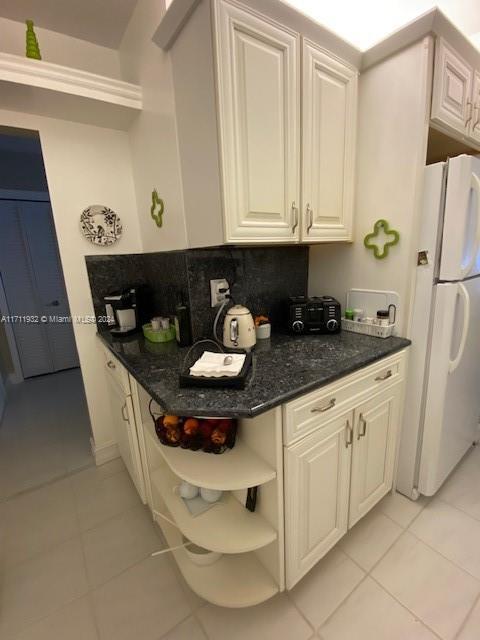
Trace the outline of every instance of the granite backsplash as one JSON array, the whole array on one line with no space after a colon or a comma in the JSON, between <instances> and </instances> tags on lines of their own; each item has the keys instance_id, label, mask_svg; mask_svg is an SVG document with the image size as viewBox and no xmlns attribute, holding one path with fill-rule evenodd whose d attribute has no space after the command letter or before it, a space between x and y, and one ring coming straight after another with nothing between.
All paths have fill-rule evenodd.
<instances>
[{"instance_id":1,"label":"granite backsplash","mask_svg":"<svg viewBox=\"0 0 480 640\"><path fill-rule=\"evenodd\" d=\"M142 285L148 289L151 303L149 311L153 315L173 315L177 304L182 300L190 306L193 338L211 335L216 310L210 307L210 280L225 277L230 284L234 302L248 307L254 315L263 314L268 315L274 327L285 323L284 302L291 295L306 295L308 276L308 246L290 246L285 247L222 247L138 254L87 256L86 262L95 312L97 317L105 314L103 297L113 291L136 285Z\"/></svg>"}]
</instances>

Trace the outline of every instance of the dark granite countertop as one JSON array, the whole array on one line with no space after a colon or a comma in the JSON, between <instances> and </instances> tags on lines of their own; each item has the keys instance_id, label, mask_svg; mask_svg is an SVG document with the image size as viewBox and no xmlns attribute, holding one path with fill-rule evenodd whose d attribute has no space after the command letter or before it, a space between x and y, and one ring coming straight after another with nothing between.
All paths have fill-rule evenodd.
<instances>
[{"instance_id":1,"label":"dark granite countertop","mask_svg":"<svg viewBox=\"0 0 480 640\"><path fill-rule=\"evenodd\" d=\"M245 390L190 388L179 388L178 376L188 349L178 347L175 342L165 343L150 343L140 334L115 340L107 331L98 334L104 343L124 365L141 386L170 414L181 415L239 417L252 417L329 383L406 347L410 344L409 340L397 337L381 339L344 331L337 335L309 336L272 335L271 339L258 342L255 349L255 370L250 375ZM209 349L208 345L198 346L198 356L205 349Z\"/></svg>"}]
</instances>

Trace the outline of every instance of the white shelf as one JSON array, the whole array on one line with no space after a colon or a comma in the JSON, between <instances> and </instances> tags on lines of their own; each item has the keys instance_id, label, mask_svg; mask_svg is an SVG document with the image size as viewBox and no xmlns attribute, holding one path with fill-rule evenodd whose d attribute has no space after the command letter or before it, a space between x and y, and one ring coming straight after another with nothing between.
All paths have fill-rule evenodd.
<instances>
[{"instance_id":1,"label":"white shelf","mask_svg":"<svg viewBox=\"0 0 480 640\"><path fill-rule=\"evenodd\" d=\"M254 552L237 555L224 555L216 562L207 566L198 566L191 562L183 549L178 549L172 553L186 582L197 595L211 603L221 607L237 608L253 606L267 600L275 595L279 590L278 586L257 558ZM158 517L158 523L164 534L169 546L175 546L183 543L179 531Z\"/></svg>"},{"instance_id":2,"label":"white shelf","mask_svg":"<svg viewBox=\"0 0 480 640\"><path fill-rule=\"evenodd\" d=\"M21 111L32 111L36 113L59 117L62 112L65 119L93 122L119 128L123 128L132 117L142 109L142 90L137 85L60 65L5 53L0 53L0 73L1 91L0 106Z\"/></svg>"},{"instance_id":3,"label":"white shelf","mask_svg":"<svg viewBox=\"0 0 480 640\"><path fill-rule=\"evenodd\" d=\"M210 550L226 554L242 554L268 545L277 538L277 533L273 527L257 513L253 513L248 510L230 493L225 493L220 501L200 515L193 517L188 510L182 499L174 490L179 484L179 479L165 466L153 472L151 478L152 488L158 492L177 525L186 538L198 545Z\"/></svg>"},{"instance_id":4,"label":"white shelf","mask_svg":"<svg viewBox=\"0 0 480 640\"><path fill-rule=\"evenodd\" d=\"M264 461L241 440L238 436L234 447L220 455L210 454L199 451L195 452L177 447L169 447L161 444L155 432L152 420L144 424L145 429L150 435L154 445L160 452L170 468L176 475L192 484L206 488L232 491L260 485L270 481L276 477L276 471Z\"/></svg>"}]
</instances>

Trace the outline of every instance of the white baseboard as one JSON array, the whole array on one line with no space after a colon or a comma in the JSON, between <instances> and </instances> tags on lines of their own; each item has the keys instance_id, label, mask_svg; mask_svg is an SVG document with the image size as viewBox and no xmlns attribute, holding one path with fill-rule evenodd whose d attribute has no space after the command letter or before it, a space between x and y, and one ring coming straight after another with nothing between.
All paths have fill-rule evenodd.
<instances>
[{"instance_id":1,"label":"white baseboard","mask_svg":"<svg viewBox=\"0 0 480 640\"><path fill-rule=\"evenodd\" d=\"M105 463L120 457L120 455L117 443L112 441L112 442L97 446L92 438L90 438L90 441L93 455L97 466L101 465Z\"/></svg>"}]
</instances>

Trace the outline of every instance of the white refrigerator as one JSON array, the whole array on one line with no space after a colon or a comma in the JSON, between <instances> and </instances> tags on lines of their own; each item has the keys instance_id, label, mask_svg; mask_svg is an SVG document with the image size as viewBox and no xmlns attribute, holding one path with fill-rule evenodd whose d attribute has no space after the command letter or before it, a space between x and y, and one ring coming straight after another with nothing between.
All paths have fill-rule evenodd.
<instances>
[{"instance_id":1,"label":"white refrigerator","mask_svg":"<svg viewBox=\"0 0 480 640\"><path fill-rule=\"evenodd\" d=\"M404 423L400 447L397 480L397 490L414 499L420 495L434 495L471 446L479 440L480 402L480 159L462 155L445 162L426 167L416 284L410 331L412 342L407 385Z\"/></svg>"}]
</instances>

